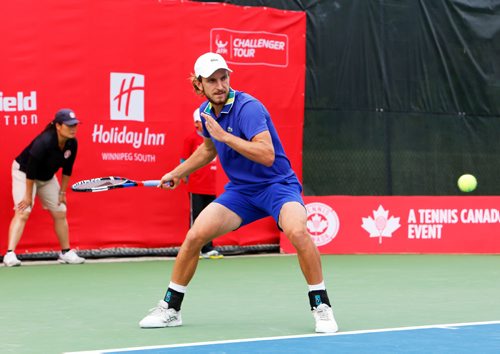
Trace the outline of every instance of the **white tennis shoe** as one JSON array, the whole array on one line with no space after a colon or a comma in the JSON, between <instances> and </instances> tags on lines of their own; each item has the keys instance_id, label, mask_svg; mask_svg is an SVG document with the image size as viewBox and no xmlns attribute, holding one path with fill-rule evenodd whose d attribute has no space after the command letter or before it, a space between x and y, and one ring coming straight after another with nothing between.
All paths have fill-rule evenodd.
<instances>
[{"instance_id":1,"label":"white tennis shoe","mask_svg":"<svg viewBox=\"0 0 500 354\"><path fill-rule=\"evenodd\" d=\"M220 259L224 257L223 255L216 250L214 249L211 250L205 253L201 252L200 254L200 258L207 259Z\"/></svg>"},{"instance_id":2,"label":"white tennis shoe","mask_svg":"<svg viewBox=\"0 0 500 354\"><path fill-rule=\"evenodd\" d=\"M64 254L60 251L58 259L59 263L68 264L80 264L85 262L84 258L78 256L76 252L74 250L70 250Z\"/></svg>"},{"instance_id":3,"label":"white tennis shoe","mask_svg":"<svg viewBox=\"0 0 500 354\"><path fill-rule=\"evenodd\" d=\"M161 299L158 304L154 309L150 309L150 313L139 322L139 326L142 328L155 328L172 327L181 326L182 324L181 312L176 310L172 308L168 308L168 303Z\"/></svg>"},{"instance_id":4,"label":"white tennis shoe","mask_svg":"<svg viewBox=\"0 0 500 354\"><path fill-rule=\"evenodd\" d=\"M16 254L12 251L7 253L6 253L3 258L3 262L6 267L10 267L19 266L21 265L21 261L17 258Z\"/></svg>"},{"instance_id":5,"label":"white tennis shoe","mask_svg":"<svg viewBox=\"0 0 500 354\"><path fill-rule=\"evenodd\" d=\"M315 328L315 332L320 333L334 333L338 331L338 326L336 322L334 317L332 308L326 304L321 304L312 311L316 324Z\"/></svg>"}]
</instances>

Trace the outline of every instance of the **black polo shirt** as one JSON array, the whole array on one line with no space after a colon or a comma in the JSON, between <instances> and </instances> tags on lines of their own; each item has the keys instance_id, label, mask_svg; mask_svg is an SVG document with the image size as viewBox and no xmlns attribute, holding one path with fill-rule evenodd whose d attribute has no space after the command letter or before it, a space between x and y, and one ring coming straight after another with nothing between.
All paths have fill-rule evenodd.
<instances>
[{"instance_id":1,"label":"black polo shirt","mask_svg":"<svg viewBox=\"0 0 500 354\"><path fill-rule=\"evenodd\" d=\"M20 170L26 173L28 179L47 181L51 179L57 171L61 168L64 175L71 176L73 167L77 152L77 139L68 139L65 144L64 148L61 150L58 145L57 133L55 129L48 129L39 135L22 151L20 155L16 157L16 161L20 164Z\"/></svg>"}]
</instances>

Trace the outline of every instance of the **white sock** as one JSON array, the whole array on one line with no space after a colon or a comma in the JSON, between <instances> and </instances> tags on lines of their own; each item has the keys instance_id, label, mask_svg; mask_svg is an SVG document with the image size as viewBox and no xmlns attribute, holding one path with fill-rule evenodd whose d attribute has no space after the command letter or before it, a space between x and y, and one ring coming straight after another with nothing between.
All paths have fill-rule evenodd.
<instances>
[{"instance_id":1,"label":"white sock","mask_svg":"<svg viewBox=\"0 0 500 354\"><path fill-rule=\"evenodd\" d=\"M325 284L323 280L321 283L312 285L308 284L309 291L315 291L322 290L326 290Z\"/></svg>"},{"instance_id":2,"label":"white sock","mask_svg":"<svg viewBox=\"0 0 500 354\"><path fill-rule=\"evenodd\" d=\"M180 293L186 293L187 289L187 286L183 286L175 283L171 281L170 282L168 287L171 289L176 291Z\"/></svg>"}]
</instances>

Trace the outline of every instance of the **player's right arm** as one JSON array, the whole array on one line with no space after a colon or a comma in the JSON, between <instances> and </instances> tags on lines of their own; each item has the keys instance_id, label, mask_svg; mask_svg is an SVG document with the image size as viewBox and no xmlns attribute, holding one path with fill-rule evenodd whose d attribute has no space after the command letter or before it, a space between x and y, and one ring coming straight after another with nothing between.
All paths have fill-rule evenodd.
<instances>
[{"instance_id":1,"label":"player's right arm","mask_svg":"<svg viewBox=\"0 0 500 354\"><path fill-rule=\"evenodd\" d=\"M202 167L208 164L216 157L217 153L213 141L209 138L204 137L204 144L201 144L193 153L189 158L179 165L173 170L165 174L161 179L160 188L176 188L180 182L182 178L192 173ZM174 184L169 184L170 180Z\"/></svg>"}]
</instances>

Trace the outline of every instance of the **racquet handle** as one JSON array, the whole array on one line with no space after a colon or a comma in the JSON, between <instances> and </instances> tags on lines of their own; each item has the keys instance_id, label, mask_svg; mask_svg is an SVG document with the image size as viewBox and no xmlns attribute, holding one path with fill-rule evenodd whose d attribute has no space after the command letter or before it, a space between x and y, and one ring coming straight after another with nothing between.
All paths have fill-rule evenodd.
<instances>
[{"instance_id":1,"label":"racquet handle","mask_svg":"<svg viewBox=\"0 0 500 354\"><path fill-rule=\"evenodd\" d=\"M161 181L159 180L147 180L142 182L143 186L150 187L155 187L159 185ZM173 181L168 181L163 184L170 184L168 185L173 186Z\"/></svg>"},{"instance_id":2,"label":"racquet handle","mask_svg":"<svg viewBox=\"0 0 500 354\"><path fill-rule=\"evenodd\" d=\"M160 180L148 180L143 182L143 185L147 187L155 187L159 185L160 184Z\"/></svg>"}]
</instances>

